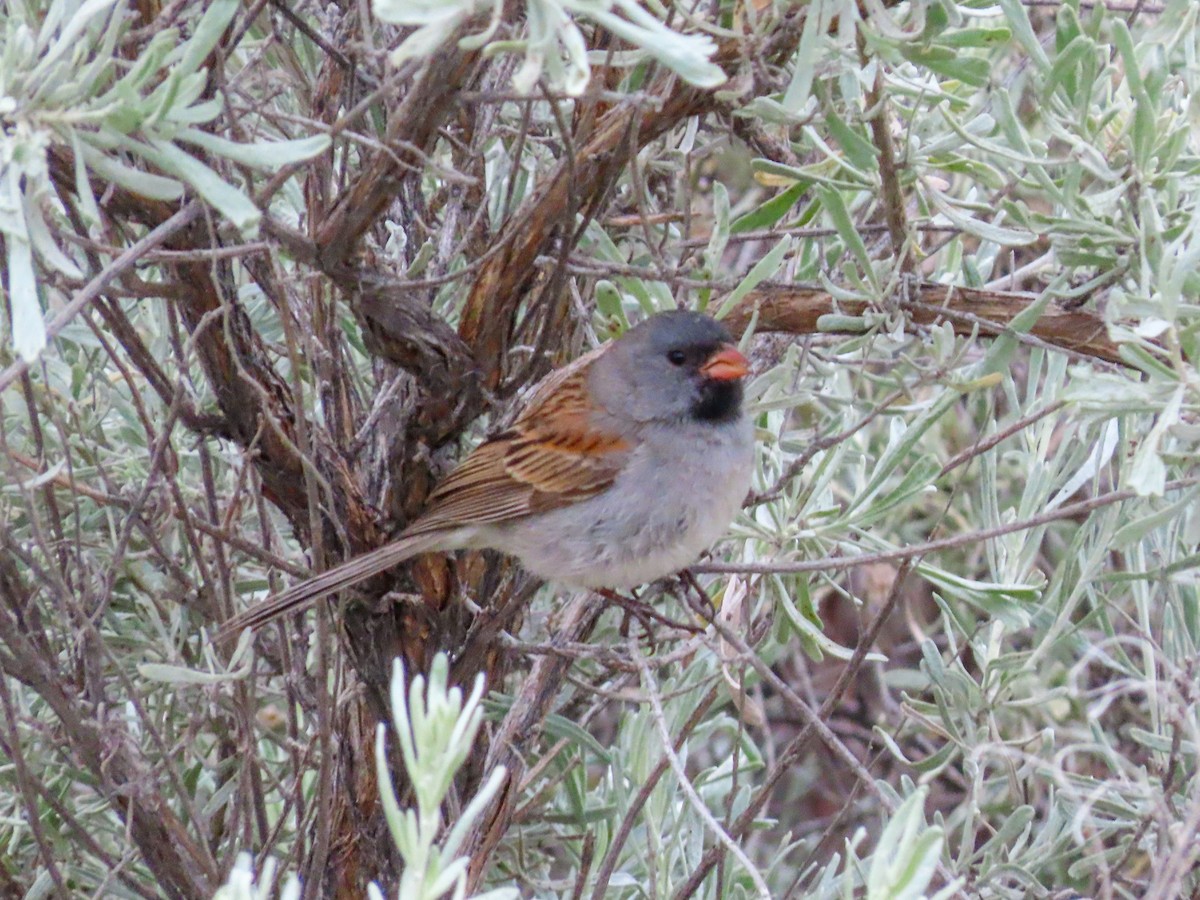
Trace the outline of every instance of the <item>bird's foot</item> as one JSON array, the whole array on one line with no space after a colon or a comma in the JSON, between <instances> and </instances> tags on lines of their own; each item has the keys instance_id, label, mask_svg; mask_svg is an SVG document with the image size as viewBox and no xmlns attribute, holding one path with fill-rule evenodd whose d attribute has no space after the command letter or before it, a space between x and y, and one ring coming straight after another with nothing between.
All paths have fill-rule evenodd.
<instances>
[{"instance_id":1,"label":"bird's foot","mask_svg":"<svg viewBox=\"0 0 1200 900\"><path fill-rule=\"evenodd\" d=\"M689 568L679 571L679 581L682 588L683 599L688 608L705 622L710 622L717 616L717 611L714 601ZM705 629L696 629L697 633Z\"/></svg>"},{"instance_id":2,"label":"bird's foot","mask_svg":"<svg viewBox=\"0 0 1200 900\"><path fill-rule=\"evenodd\" d=\"M598 589L597 594L621 607L625 614L620 630L621 637L627 637L631 620L636 619L641 625L652 646L658 644L653 626L656 622L670 628L698 634L704 630L689 623L679 622L663 614L641 600L634 594L627 596L608 589Z\"/></svg>"}]
</instances>

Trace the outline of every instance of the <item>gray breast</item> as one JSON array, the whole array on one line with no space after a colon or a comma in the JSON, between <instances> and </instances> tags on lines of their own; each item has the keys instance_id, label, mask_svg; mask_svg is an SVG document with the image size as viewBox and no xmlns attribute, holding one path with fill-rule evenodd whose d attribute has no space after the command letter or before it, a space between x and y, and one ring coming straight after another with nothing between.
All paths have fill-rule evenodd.
<instances>
[{"instance_id":1,"label":"gray breast","mask_svg":"<svg viewBox=\"0 0 1200 900\"><path fill-rule=\"evenodd\" d=\"M751 425L745 420L717 426L702 423L647 427L628 464L611 488L583 502L506 524L494 532L486 543L519 558L527 569L544 579L572 586L626 588L664 577L694 562L701 552L724 534L749 489L753 460Z\"/></svg>"}]
</instances>

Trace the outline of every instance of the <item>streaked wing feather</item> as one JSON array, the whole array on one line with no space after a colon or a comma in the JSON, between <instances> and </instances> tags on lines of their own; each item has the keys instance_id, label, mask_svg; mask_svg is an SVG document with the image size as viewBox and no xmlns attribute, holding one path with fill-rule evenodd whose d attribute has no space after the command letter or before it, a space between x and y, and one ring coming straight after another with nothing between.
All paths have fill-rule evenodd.
<instances>
[{"instance_id":1,"label":"streaked wing feather","mask_svg":"<svg viewBox=\"0 0 1200 900\"><path fill-rule=\"evenodd\" d=\"M586 392L586 367L574 367L567 378L557 378L552 391L537 390L511 429L496 435L481 445L435 489L425 514L411 527L410 534L464 523L483 524L518 519L533 512L545 511L594 495L611 485L624 463L630 443L621 436L602 430L594 424Z\"/></svg>"}]
</instances>

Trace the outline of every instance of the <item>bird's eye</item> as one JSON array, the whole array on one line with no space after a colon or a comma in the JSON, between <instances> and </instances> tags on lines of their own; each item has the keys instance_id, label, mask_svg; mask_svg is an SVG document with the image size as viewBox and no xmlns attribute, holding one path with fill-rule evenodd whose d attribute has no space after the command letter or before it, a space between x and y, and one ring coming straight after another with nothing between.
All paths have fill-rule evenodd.
<instances>
[{"instance_id":1,"label":"bird's eye","mask_svg":"<svg viewBox=\"0 0 1200 900\"><path fill-rule=\"evenodd\" d=\"M667 353L667 358L670 363L676 366L681 366L686 362L687 356L682 350L672 350Z\"/></svg>"}]
</instances>

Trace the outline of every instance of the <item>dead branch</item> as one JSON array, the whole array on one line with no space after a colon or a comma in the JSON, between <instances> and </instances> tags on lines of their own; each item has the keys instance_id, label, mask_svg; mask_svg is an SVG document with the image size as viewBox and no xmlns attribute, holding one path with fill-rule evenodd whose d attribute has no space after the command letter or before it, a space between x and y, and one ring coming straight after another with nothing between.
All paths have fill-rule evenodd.
<instances>
[{"instance_id":1,"label":"dead branch","mask_svg":"<svg viewBox=\"0 0 1200 900\"><path fill-rule=\"evenodd\" d=\"M919 286L913 299L897 304L915 328L949 321L958 335L972 336L976 333L992 337L1007 335L1021 339L1025 337L1011 330L1008 325L1037 299L1035 295L1024 293L1008 293L926 283ZM820 319L825 316L861 317L871 309L867 302L836 300L825 290L799 287L774 287L753 291L732 310L725 320L731 329L740 334L753 319L758 332L782 332L792 334L847 333L845 324L826 331ZM1106 324L1100 314L1082 309L1065 309L1050 304L1029 331L1029 335L1050 346L1101 362L1127 366L1120 354L1118 345L1108 337Z\"/></svg>"}]
</instances>

